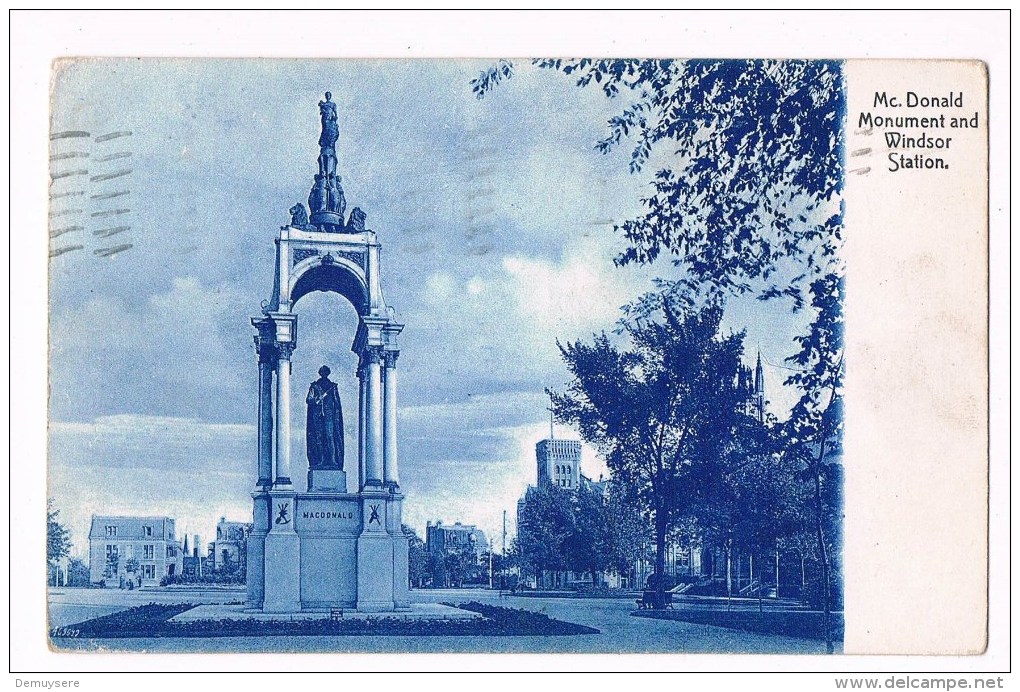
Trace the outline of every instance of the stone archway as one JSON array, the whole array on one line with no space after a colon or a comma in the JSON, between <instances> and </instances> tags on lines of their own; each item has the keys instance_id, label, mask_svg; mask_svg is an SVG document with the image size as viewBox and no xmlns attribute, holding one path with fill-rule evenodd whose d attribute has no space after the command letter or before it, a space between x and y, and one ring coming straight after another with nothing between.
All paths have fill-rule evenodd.
<instances>
[{"instance_id":1,"label":"stone archway","mask_svg":"<svg viewBox=\"0 0 1020 692\"><path fill-rule=\"evenodd\" d=\"M273 296L263 309L263 316L251 319L258 332L256 343L259 356L259 466L258 483L262 488L292 488L290 456L290 361L298 342L298 301L312 291L334 292L348 300L358 313L359 325L351 347L359 360L358 491L366 487L399 488L396 435L396 365L399 352L397 337L403 328L395 319L382 294L379 278L380 245L372 231L350 234L325 233L284 226L277 240L277 257ZM309 489L314 488L314 477L309 474ZM275 377L275 398L272 384Z\"/></svg>"}]
</instances>

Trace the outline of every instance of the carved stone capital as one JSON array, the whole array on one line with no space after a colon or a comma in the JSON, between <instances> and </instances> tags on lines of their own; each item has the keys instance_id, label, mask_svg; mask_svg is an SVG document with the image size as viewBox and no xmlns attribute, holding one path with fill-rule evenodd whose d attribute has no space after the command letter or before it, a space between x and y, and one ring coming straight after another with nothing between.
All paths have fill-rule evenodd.
<instances>
[{"instance_id":1,"label":"carved stone capital","mask_svg":"<svg viewBox=\"0 0 1020 692\"><path fill-rule=\"evenodd\" d=\"M279 359L290 360L295 348L295 344L292 342L277 342L276 345L277 356Z\"/></svg>"},{"instance_id":2,"label":"carved stone capital","mask_svg":"<svg viewBox=\"0 0 1020 692\"><path fill-rule=\"evenodd\" d=\"M365 348L363 355L363 358L366 364L377 364L383 361L383 348L380 346L370 346Z\"/></svg>"},{"instance_id":3,"label":"carved stone capital","mask_svg":"<svg viewBox=\"0 0 1020 692\"><path fill-rule=\"evenodd\" d=\"M389 369L395 368L397 361L400 352L395 350L386 350L383 355L385 367Z\"/></svg>"},{"instance_id":4,"label":"carved stone capital","mask_svg":"<svg viewBox=\"0 0 1020 692\"><path fill-rule=\"evenodd\" d=\"M277 353L276 346L274 341L267 341L259 336L255 336L254 341L259 364L271 364L275 362L277 358Z\"/></svg>"}]
</instances>

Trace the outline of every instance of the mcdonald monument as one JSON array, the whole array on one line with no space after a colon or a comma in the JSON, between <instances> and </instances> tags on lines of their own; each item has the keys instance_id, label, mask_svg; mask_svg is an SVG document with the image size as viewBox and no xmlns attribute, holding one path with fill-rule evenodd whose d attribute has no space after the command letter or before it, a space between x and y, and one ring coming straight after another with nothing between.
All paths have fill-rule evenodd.
<instances>
[{"instance_id":1,"label":"mcdonald monument","mask_svg":"<svg viewBox=\"0 0 1020 692\"><path fill-rule=\"evenodd\" d=\"M401 515L403 498L399 484L396 435L398 336L403 328L383 299L380 272L380 244L375 232L365 228L366 215L355 206L345 220L346 202L337 169L336 143L339 136L336 105L328 92L319 104L321 121L318 166L306 208L300 203L290 208L291 220L276 236L276 264L271 298L263 303L261 314L253 319L258 370L257 483L252 495L254 526L247 544L247 610L268 613L295 613L347 609L362 612L409 611L408 542L402 531ZM298 302L312 291L336 292L351 302L360 317L351 348L358 357L358 446L344 452L343 411L337 389L348 386L347 378L324 365L306 395L306 445L309 463L306 491L298 491L291 474L291 359L298 345Z\"/></svg>"}]
</instances>

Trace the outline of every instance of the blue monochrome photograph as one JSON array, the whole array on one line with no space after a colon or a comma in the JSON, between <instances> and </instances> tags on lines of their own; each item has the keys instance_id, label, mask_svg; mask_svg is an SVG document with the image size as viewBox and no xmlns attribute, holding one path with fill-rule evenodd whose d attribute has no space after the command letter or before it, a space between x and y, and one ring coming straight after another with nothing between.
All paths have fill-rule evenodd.
<instances>
[{"instance_id":1,"label":"blue monochrome photograph","mask_svg":"<svg viewBox=\"0 0 1020 692\"><path fill-rule=\"evenodd\" d=\"M834 654L843 652L844 191L847 123L844 64L838 61L653 59L355 60L75 58L54 62L49 143L49 396L46 590L50 649L60 652L145 652Z\"/></svg>"}]
</instances>

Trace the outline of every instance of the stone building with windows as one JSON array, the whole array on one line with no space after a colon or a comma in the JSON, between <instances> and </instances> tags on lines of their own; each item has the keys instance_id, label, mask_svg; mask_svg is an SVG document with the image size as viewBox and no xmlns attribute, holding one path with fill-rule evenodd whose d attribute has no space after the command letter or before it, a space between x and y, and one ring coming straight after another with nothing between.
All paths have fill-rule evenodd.
<instances>
[{"instance_id":1,"label":"stone building with windows","mask_svg":"<svg viewBox=\"0 0 1020 692\"><path fill-rule=\"evenodd\" d=\"M184 552L175 535L175 520L167 517L92 516L89 537L89 570L90 582L94 584L104 583L108 587L134 588L144 586L157 586L163 577L179 575L183 569Z\"/></svg>"},{"instance_id":2,"label":"stone building with windows","mask_svg":"<svg viewBox=\"0 0 1020 692\"><path fill-rule=\"evenodd\" d=\"M452 525L444 524L440 521L435 523L428 522L426 529L426 548L428 552L447 554L464 551L473 553L475 561L480 561L489 553L489 544L484 532L473 525L469 525L456 522Z\"/></svg>"},{"instance_id":3,"label":"stone building with windows","mask_svg":"<svg viewBox=\"0 0 1020 692\"><path fill-rule=\"evenodd\" d=\"M575 489L580 485L581 441L551 438L542 440L536 444L537 481L540 486L550 484L569 489Z\"/></svg>"},{"instance_id":4,"label":"stone building with windows","mask_svg":"<svg viewBox=\"0 0 1020 692\"><path fill-rule=\"evenodd\" d=\"M226 574L237 573L243 577L245 573L246 541L253 528L253 524L226 520L225 517L221 517L216 527L216 539L211 545L212 568L214 572Z\"/></svg>"},{"instance_id":5,"label":"stone building with windows","mask_svg":"<svg viewBox=\"0 0 1020 692\"><path fill-rule=\"evenodd\" d=\"M583 482L590 481L581 474L580 468L582 452L582 445L579 440L557 439L552 436L537 442L536 447L536 481L537 487L555 486L570 490L576 490ZM535 486L529 486L517 504L517 522L520 526L521 515L529 493Z\"/></svg>"},{"instance_id":6,"label":"stone building with windows","mask_svg":"<svg viewBox=\"0 0 1020 692\"><path fill-rule=\"evenodd\" d=\"M465 584L487 582L489 553L491 549L485 533L474 525L463 524L459 521L452 524L444 524L440 521L435 523L428 522L426 529L426 552L433 562L440 561L446 564L446 568L440 568L432 575L436 582L432 585L438 587L461 586Z\"/></svg>"}]
</instances>

